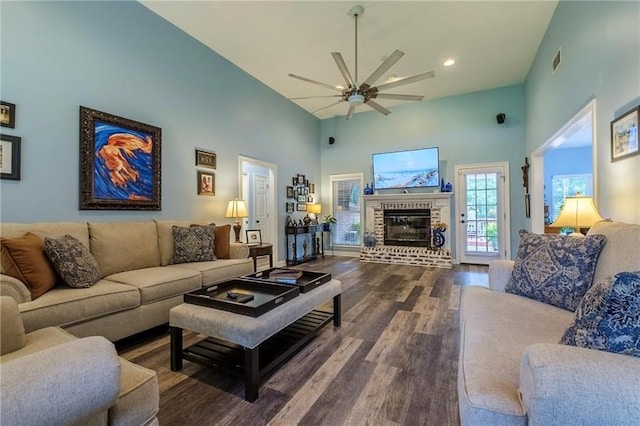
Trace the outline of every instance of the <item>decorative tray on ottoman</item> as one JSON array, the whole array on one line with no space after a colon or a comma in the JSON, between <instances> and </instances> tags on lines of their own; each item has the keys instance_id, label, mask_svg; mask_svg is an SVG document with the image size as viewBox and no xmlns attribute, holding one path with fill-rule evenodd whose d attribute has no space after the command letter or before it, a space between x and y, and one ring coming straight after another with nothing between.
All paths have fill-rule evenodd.
<instances>
[{"instance_id":1,"label":"decorative tray on ottoman","mask_svg":"<svg viewBox=\"0 0 640 426\"><path fill-rule=\"evenodd\" d=\"M253 280L239 279L232 279L184 295L184 302L219 309L253 317L257 317L298 296L300 291L298 287L270 282L261 282ZM246 302L242 299L251 299Z\"/></svg>"},{"instance_id":2,"label":"decorative tray on ottoman","mask_svg":"<svg viewBox=\"0 0 640 426\"><path fill-rule=\"evenodd\" d=\"M243 278L298 287L301 293L305 293L310 291L331 280L331 274L327 273L310 271L288 268L271 268L266 270L243 276Z\"/></svg>"}]
</instances>

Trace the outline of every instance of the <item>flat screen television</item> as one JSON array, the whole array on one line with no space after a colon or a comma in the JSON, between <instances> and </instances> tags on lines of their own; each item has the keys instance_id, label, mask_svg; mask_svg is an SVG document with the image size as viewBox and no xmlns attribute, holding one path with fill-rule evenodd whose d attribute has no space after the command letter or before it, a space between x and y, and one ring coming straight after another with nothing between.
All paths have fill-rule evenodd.
<instances>
[{"instance_id":1,"label":"flat screen television","mask_svg":"<svg viewBox=\"0 0 640 426\"><path fill-rule=\"evenodd\" d=\"M440 178L439 175L439 151L438 147L427 148L411 150L381 153L374 153L372 157L374 184L375 189L406 188L419 188L438 187Z\"/></svg>"}]
</instances>

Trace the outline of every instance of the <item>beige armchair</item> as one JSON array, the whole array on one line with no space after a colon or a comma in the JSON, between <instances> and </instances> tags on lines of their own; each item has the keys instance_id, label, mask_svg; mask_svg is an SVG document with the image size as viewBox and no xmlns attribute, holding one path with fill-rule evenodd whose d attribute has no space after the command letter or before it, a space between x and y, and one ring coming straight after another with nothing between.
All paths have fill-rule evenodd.
<instances>
[{"instance_id":1,"label":"beige armchair","mask_svg":"<svg viewBox=\"0 0 640 426\"><path fill-rule=\"evenodd\" d=\"M0 416L2 424L101 425L151 425L158 424L156 416L159 402L158 384L155 372L133 364L119 357L112 343L102 337L96 336L79 339L58 327L49 327L25 334L17 303L10 297L0 297Z\"/></svg>"}]
</instances>

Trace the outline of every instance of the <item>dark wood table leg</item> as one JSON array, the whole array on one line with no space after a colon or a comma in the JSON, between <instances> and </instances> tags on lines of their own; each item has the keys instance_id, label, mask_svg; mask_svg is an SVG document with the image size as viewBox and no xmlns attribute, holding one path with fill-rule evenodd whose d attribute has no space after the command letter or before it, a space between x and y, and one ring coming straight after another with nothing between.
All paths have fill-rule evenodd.
<instances>
[{"instance_id":1,"label":"dark wood table leg","mask_svg":"<svg viewBox=\"0 0 640 426\"><path fill-rule=\"evenodd\" d=\"M333 297L333 322L335 327L340 327L341 325L341 294L339 294Z\"/></svg>"},{"instance_id":2,"label":"dark wood table leg","mask_svg":"<svg viewBox=\"0 0 640 426\"><path fill-rule=\"evenodd\" d=\"M254 402L258 397L260 381L259 366L259 347L257 347L252 349L244 348L245 360L245 401Z\"/></svg>"},{"instance_id":3,"label":"dark wood table leg","mask_svg":"<svg viewBox=\"0 0 640 426\"><path fill-rule=\"evenodd\" d=\"M257 256L253 255L252 258L253 256L253 262L254 272L257 272Z\"/></svg>"},{"instance_id":4,"label":"dark wood table leg","mask_svg":"<svg viewBox=\"0 0 640 426\"><path fill-rule=\"evenodd\" d=\"M270 268L273 268L273 255L272 251L270 251L269 256L269 260Z\"/></svg>"},{"instance_id":5,"label":"dark wood table leg","mask_svg":"<svg viewBox=\"0 0 640 426\"><path fill-rule=\"evenodd\" d=\"M183 337L182 328L176 327L170 327L170 365L172 371L178 371L182 369L182 365Z\"/></svg>"}]
</instances>

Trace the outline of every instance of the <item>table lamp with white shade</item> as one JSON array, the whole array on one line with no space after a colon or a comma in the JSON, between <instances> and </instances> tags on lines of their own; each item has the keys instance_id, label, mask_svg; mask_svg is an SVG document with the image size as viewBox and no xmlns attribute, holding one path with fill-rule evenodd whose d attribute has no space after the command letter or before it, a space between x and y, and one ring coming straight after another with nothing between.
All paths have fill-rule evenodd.
<instances>
[{"instance_id":1,"label":"table lamp with white shade","mask_svg":"<svg viewBox=\"0 0 640 426\"><path fill-rule=\"evenodd\" d=\"M228 206L225 215L226 218L235 218L235 223L233 227L235 234L235 242L237 243L241 242L240 239L240 233L242 226L240 222L240 218L248 217L248 213L245 201L237 199L237 198L228 202Z\"/></svg>"},{"instance_id":2,"label":"table lamp with white shade","mask_svg":"<svg viewBox=\"0 0 640 426\"><path fill-rule=\"evenodd\" d=\"M594 204L592 197L584 197L579 195L577 196L570 196L565 198L563 206L559 215L551 226L554 227L572 227L575 231L569 235L576 236L583 235L579 232L581 228L590 228L596 222L602 220Z\"/></svg>"}]
</instances>

